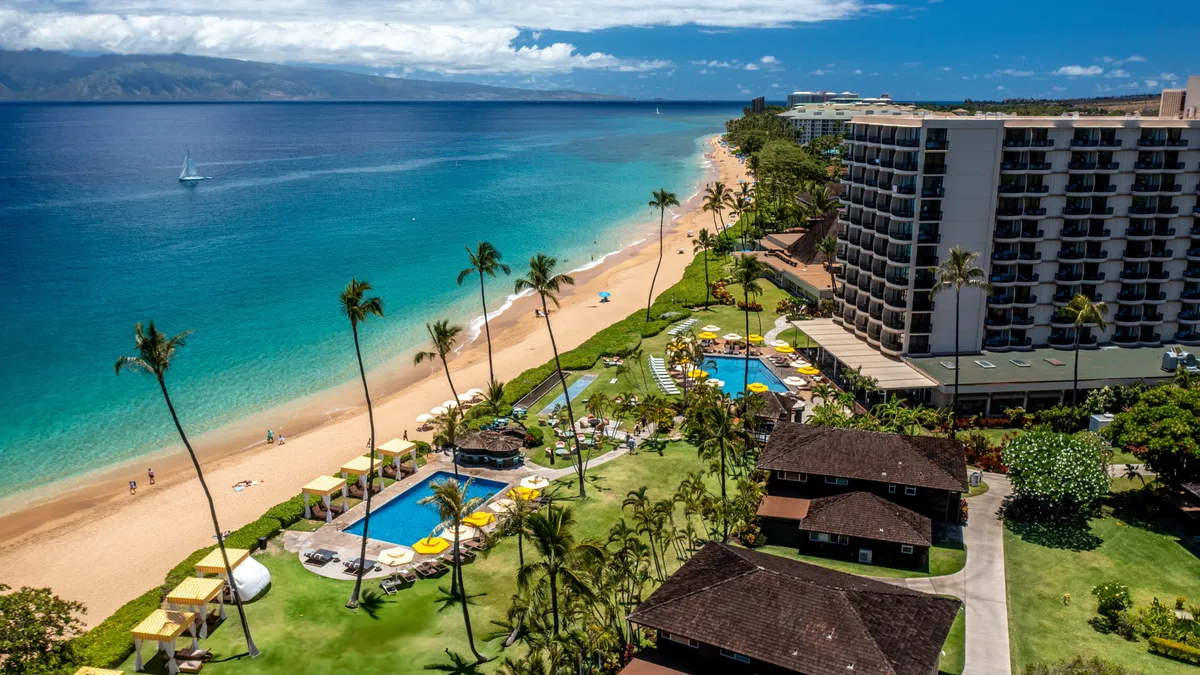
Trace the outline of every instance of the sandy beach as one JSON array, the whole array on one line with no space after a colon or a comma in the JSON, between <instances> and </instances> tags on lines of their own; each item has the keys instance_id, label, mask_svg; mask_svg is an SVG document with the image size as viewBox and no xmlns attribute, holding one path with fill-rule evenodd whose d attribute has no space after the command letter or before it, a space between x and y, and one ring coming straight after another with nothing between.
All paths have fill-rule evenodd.
<instances>
[{"instance_id":1,"label":"sandy beach","mask_svg":"<svg viewBox=\"0 0 1200 675\"><path fill-rule=\"evenodd\" d=\"M0 554L5 560L1 581L12 586L49 586L62 597L83 602L88 610L84 621L91 627L129 600L161 582L167 571L191 552L212 542L211 526L198 484L184 454L155 457L156 486L145 485L145 468L126 467L93 475L78 488L56 497L25 495L40 504L0 517ZM241 442L206 443L208 436L195 439L224 529L236 529L260 516L266 509L297 494L303 484L365 451L368 429L364 405L310 421L313 427L300 433L289 431L286 445L260 445L246 450ZM575 275L577 283L562 295L562 307L550 314L560 351L576 347L600 329L645 306L649 283L658 255L657 224L647 219L647 241L606 259L600 266ZM376 390L396 392L375 399L376 434L379 444L408 431L410 439L429 437L415 432L415 417L451 397L441 370L413 370L410 358L402 355L370 376L390 381ZM508 380L553 356L543 321L534 317L535 299L525 296L491 324L497 379ZM656 292L677 282L694 255L686 231L713 227L712 215L702 211L695 197L667 218L663 259ZM487 348L482 338L462 350L450 365L458 391L483 386L488 377ZM744 167L714 140L704 148L722 182L734 186L745 177ZM244 479L260 480L260 485L234 493L230 486ZM125 486L131 476L140 479L137 496L130 496ZM599 303L599 291L611 292L611 302ZM96 583L117 578L122 583Z\"/></svg>"}]
</instances>

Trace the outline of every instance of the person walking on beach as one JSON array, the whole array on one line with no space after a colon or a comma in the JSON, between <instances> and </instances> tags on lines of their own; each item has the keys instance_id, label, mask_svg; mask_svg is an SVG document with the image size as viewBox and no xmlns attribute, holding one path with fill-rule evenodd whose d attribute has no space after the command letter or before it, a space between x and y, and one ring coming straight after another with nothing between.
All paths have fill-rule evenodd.
<instances>
[{"instance_id":1,"label":"person walking on beach","mask_svg":"<svg viewBox=\"0 0 1200 675\"><path fill-rule=\"evenodd\" d=\"M148 475L149 485L155 485L155 474L152 468L148 468Z\"/></svg>"},{"instance_id":2,"label":"person walking on beach","mask_svg":"<svg viewBox=\"0 0 1200 675\"><path fill-rule=\"evenodd\" d=\"M129 483L130 494L135 496L136 492L137 485L135 480L130 480Z\"/></svg>"},{"instance_id":3,"label":"person walking on beach","mask_svg":"<svg viewBox=\"0 0 1200 675\"><path fill-rule=\"evenodd\" d=\"M403 433L403 439L404 441L408 441L408 432L406 428Z\"/></svg>"},{"instance_id":4,"label":"person walking on beach","mask_svg":"<svg viewBox=\"0 0 1200 675\"><path fill-rule=\"evenodd\" d=\"M272 429L268 429L267 434L267 440L268 444L273 444L274 442L274 437Z\"/></svg>"},{"instance_id":5,"label":"person walking on beach","mask_svg":"<svg viewBox=\"0 0 1200 675\"><path fill-rule=\"evenodd\" d=\"M281 432L278 436L278 444L281 446L285 444L285 440L284 436Z\"/></svg>"}]
</instances>

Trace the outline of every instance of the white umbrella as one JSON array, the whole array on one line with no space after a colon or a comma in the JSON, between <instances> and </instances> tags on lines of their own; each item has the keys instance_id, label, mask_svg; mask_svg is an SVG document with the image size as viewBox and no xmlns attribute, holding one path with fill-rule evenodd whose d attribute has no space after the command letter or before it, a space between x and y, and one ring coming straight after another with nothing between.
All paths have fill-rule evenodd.
<instances>
[{"instance_id":1,"label":"white umbrella","mask_svg":"<svg viewBox=\"0 0 1200 675\"><path fill-rule=\"evenodd\" d=\"M466 525L461 525L456 528L446 528L439 536L452 542L457 538L461 541L471 539L477 536L478 532L476 528Z\"/></svg>"},{"instance_id":2,"label":"white umbrella","mask_svg":"<svg viewBox=\"0 0 1200 675\"><path fill-rule=\"evenodd\" d=\"M542 490L549 486L549 481L544 477L539 475L535 475L524 478L520 482L521 486L536 490Z\"/></svg>"},{"instance_id":3,"label":"white umbrella","mask_svg":"<svg viewBox=\"0 0 1200 675\"><path fill-rule=\"evenodd\" d=\"M421 414L416 417L416 422L423 423L431 421L434 419L434 415L425 413L427 414Z\"/></svg>"},{"instance_id":4,"label":"white umbrella","mask_svg":"<svg viewBox=\"0 0 1200 675\"><path fill-rule=\"evenodd\" d=\"M415 554L413 550L406 547L397 547L380 552L378 560L381 564L389 566L399 566L411 563L414 558Z\"/></svg>"},{"instance_id":5,"label":"white umbrella","mask_svg":"<svg viewBox=\"0 0 1200 675\"><path fill-rule=\"evenodd\" d=\"M446 407L441 406L437 406L430 410L430 414L437 416L445 415L448 411Z\"/></svg>"},{"instance_id":6,"label":"white umbrella","mask_svg":"<svg viewBox=\"0 0 1200 675\"><path fill-rule=\"evenodd\" d=\"M711 380L707 380L704 384L711 387L716 387L720 386L721 380L712 379Z\"/></svg>"},{"instance_id":7,"label":"white umbrella","mask_svg":"<svg viewBox=\"0 0 1200 675\"><path fill-rule=\"evenodd\" d=\"M515 504L514 500L507 498L500 498L489 504L489 508L493 511L499 513L506 513L510 511L514 508Z\"/></svg>"},{"instance_id":8,"label":"white umbrella","mask_svg":"<svg viewBox=\"0 0 1200 675\"><path fill-rule=\"evenodd\" d=\"M723 339L731 341L738 341L742 339L741 335L734 333L730 333L723 336L722 335Z\"/></svg>"},{"instance_id":9,"label":"white umbrella","mask_svg":"<svg viewBox=\"0 0 1200 675\"><path fill-rule=\"evenodd\" d=\"M778 340L778 339L768 343L773 347L785 346L789 344L784 340Z\"/></svg>"},{"instance_id":10,"label":"white umbrella","mask_svg":"<svg viewBox=\"0 0 1200 675\"><path fill-rule=\"evenodd\" d=\"M484 390L477 388L472 388L465 393L473 397L479 397L485 394Z\"/></svg>"},{"instance_id":11,"label":"white umbrella","mask_svg":"<svg viewBox=\"0 0 1200 675\"><path fill-rule=\"evenodd\" d=\"M711 324L704 326L701 330L705 332L715 332L721 329L719 327Z\"/></svg>"},{"instance_id":12,"label":"white umbrella","mask_svg":"<svg viewBox=\"0 0 1200 675\"><path fill-rule=\"evenodd\" d=\"M791 376L784 379L784 383L790 386L800 386L804 384L804 380L798 376Z\"/></svg>"},{"instance_id":13,"label":"white umbrella","mask_svg":"<svg viewBox=\"0 0 1200 675\"><path fill-rule=\"evenodd\" d=\"M464 393L457 396L458 401L465 402L471 401L475 397L468 393Z\"/></svg>"},{"instance_id":14,"label":"white umbrella","mask_svg":"<svg viewBox=\"0 0 1200 675\"><path fill-rule=\"evenodd\" d=\"M798 359L793 361L790 365L790 367L799 368L810 366L809 362L802 359Z\"/></svg>"},{"instance_id":15,"label":"white umbrella","mask_svg":"<svg viewBox=\"0 0 1200 675\"><path fill-rule=\"evenodd\" d=\"M448 400L443 402L442 402L441 406L448 409L458 407L458 402L455 400Z\"/></svg>"}]
</instances>

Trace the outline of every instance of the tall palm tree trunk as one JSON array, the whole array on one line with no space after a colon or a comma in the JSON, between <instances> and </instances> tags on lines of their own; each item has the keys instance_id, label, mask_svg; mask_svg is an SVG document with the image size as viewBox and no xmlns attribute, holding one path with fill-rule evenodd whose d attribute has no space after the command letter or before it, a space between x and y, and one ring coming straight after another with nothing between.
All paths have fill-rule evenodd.
<instances>
[{"instance_id":1,"label":"tall palm tree trunk","mask_svg":"<svg viewBox=\"0 0 1200 675\"><path fill-rule=\"evenodd\" d=\"M1072 406L1078 405L1078 377L1079 353L1081 338L1083 328L1081 325L1076 327L1076 333L1074 343L1074 365L1072 395Z\"/></svg>"},{"instance_id":2,"label":"tall palm tree trunk","mask_svg":"<svg viewBox=\"0 0 1200 675\"><path fill-rule=\"evenodd\" d=\"M452 381L447 362L444 355L439 354L448 383L455 401L461 411L461 403L458 399L457 393ZM460 476L457 461L457 446L451 448L452 452L452 461L454 472L456 479ZM463 418L465 421L465 413Z\"/></svg>"},{"instance_id":3,"label":"tall palm tree trunk","mask_svg":"<svg viewBox=\"0 0 1200 675\"><path fill-rule=\"evenodd\" d=\"M746 350L744 374L744 383L743 392L745 396L749 395L747 392L749 383L748 379L749 373L750 348L749 333L749 317L748 292L743 283L744 298L745 308L744 306L745 328Z\"/></svg>"},{"instance_id":4,"label":"tall palm tree trunk","mask_svg":"<svg viewBox=\"0 0 1200 675\"><path fill-rule=\"evenodd\" d=\"M581 499L586 498L585 475L585 469L582 454L581 446L576 436L575 421L567 384L561 365L560 359L552 329L545 297L543 294L542 298L543 312L546 318L547 327L552 346L557 371L562 389L569 422L571 426L567 447L569 448L572 440L575 444L574 463L579 480L579 495ZM551 463L554 464L554 453L551 453Z\"/></svg>"},{"instance_id":5,"label":"tall palm tree trunk","mask_svg":"<svg viewBox=\"0 0 1200 675\"><path fill-rule=\"evenodd\" d=\"M952 417L950 427L950 438L955 438L957 421L959 414L959 364L960 342L960 314L961 292L960 290L956 292L955 349L954 389L952 407Z\"/></svg>"},{"instance_id":6,"label":"tall palm tree trunk","mask_svg":"<svg viewBox=\"0 0 1200 675\"><path fill-rule=\"evenodd\" d=\"M489 370L489 384L495 381L492 346L490 336L490 329L486 304L486 299L484 275L481 269L479 273L481 296L481 305L483 309L483 317L485 328L485 334L487 343Z\"/></svg>"},{"instance_id":7,"label":"tall palm tree trunk","mask_svg":"<svg viewBox=\"0 0 1200 675\"><path fill-rule=\"evenodd\" d=\"M552 559L549 563L550 569L549 579L551 595L552 615L553 634L557 635L559 631L559 620L558 597L556 577L556 566Z\"/></svg>"},{"instance_id":8,"label":"tall palm tree trunk","mask_svg":"<svg viewBox=\"0 0 1200 675\"><path fill-rule=\"evenodd\" d=\"M726 453L724 440L722 440L720 457L721 471L722 527L723 528L722 539L723 543L728 544L729 537L726 484Z\"/></svg>"},{"instance_id":9,"label":"tall palm tree trunk","mask_svg":"<svg viewBox=\"0 0 1200 675\"><path fill-rule=\"evenodd\" d=\"M373 417L373 410L362 359L356 325L352 323L352 328L357 360L364 389L368 413L370 432L370 466L368 473L364 498L365 512L363 520L364 524L359 559L361 563L365 562L371 511L371 500L376 452L375 431ZM364 566L360 563L355 577L355 584L346 607L353 609L357 607L363 578L365 571Z\"/></svg>"},{"instance_id":10,"label":"tall palm tree trunk","mask_svg":"<svg viewBox=\"0 0 1200 675\"><path fill-rule=\"evenodd\" d=\"M709 279L709 273L707 252L708 248L702 248L702 254L704 257L705 287L705 297L704 301L705 305L705 309L709 309L709 300L711 296L711 285Z\"/></svg>"},{"instance_id":11,"label":"tall palm tree trunk","mask_svg":"<svg viewBox=\"0 0 1200 675\"><path fill-rule=\"evenodd\" d=\"M182 427L170 398L163 378L159 375L158 382L173 421L189 455L192 462L209 507L210 514L226 573L226 577L231 589L245 638L249 656L253 658L261 654L252 638L242 601L236 587L217 516L214 503L195 453Z\"/></svg>"},{"instance_id":12,"label":"tall palm tree trunk","mask_svg":"<svg viewBox=\"0 0 1200 675\"><path fill-rule=\"evenodd\" d=\"M663 257L664 239L663 235L665 215L665 209L660 209L659 254L648 297L646 312L646 321L650 322L650 311L653 299L653 294L656 281Z\"/></svg>"},{"instance_id":13,"label":"tall palm tree trunk","mask_svg":"<svg viewBox=\"0 0 1200 675\"><path fill-rule=\"evenodd\" d=\"M454 543L454 555L456 562L453 576L457 584L460 595L460 600L462 605L464 624L470 649L479 664L489 660L479 653L474 643L472 627L468 604L468 596L466 591L462 573L463 567L459 547L459 540L456 535Z\"/></svg>"}]
</instances>

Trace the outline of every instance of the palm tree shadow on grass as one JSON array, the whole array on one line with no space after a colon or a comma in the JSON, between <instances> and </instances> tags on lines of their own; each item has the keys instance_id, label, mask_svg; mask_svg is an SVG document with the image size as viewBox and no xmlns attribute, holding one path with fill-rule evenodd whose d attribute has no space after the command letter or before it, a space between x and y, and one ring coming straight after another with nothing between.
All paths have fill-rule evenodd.
<instances>
[{"instance_id":1,"label":"palm tree shadow on grass","mask_svg":"<svg viewBox=\"0 0 1200 675\"><path fill-rule=\"evenodd\" d=\"M457 606L461 599L460 594L453 593L445 587L439 586L437 596L434 600L434 603L439 605L438 611L440 612ZM477 604L474 599L488 595L485 593L479 593L477 594L468 594L467 599L467 605Z\"/></svg>"},{"instance_id":2,"label":"palm tree shadow on grass","mask_svg":"<svg viewBox=\"0 0 1200 675\"><path fill-rule=\"evenodd\" d=\"M475 675L481 672L480 669L481 663L477 662L473 662L456 652L452 652L447 648L445 651L449 660L442 663L432 663L424 666L425 670L442 672L454 675Z\"/></svg>"},{"instance_id":3,"label":"palm tree shadow on grass","mask_svg":"<svg viewBox=\"0 0 1200 675\"><path fill-rule=\"evenodd\" d=\"M382 609L387 605L392 604L379 592L373 589L368 589L362 593L359 603L359 608L363 610L370 618L378 620Z\"/></svg>"}]
</instances>

